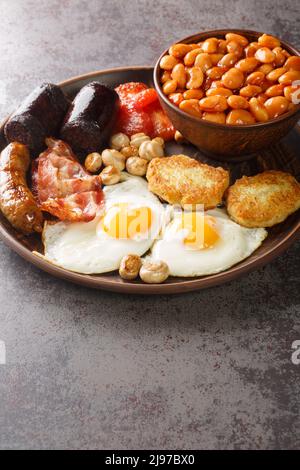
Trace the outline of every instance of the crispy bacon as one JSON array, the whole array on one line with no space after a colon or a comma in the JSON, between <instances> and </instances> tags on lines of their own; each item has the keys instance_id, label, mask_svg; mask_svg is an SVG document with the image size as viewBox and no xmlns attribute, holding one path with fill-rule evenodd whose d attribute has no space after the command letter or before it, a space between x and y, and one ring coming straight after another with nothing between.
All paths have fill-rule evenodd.
<instances>
[{"instance_id":1,"label":"crispy bacon","mask_svg":"<svg viewBox=\"0 0 300 470\"><path fill-rule=\"evenodd\" d=\"M87 172L84 169L76 159L70 147L64 141L48 138L46 141L48 149L43 152L34 163L32 180L33 184L33 190L37 197L41 210L46 211L62 220L69 221L83 221L87 222L94 219L96 215L101 209L103 201L103 193L101 187L101 180L99 175L91 175Z\"/></svg>"}]
</instances>

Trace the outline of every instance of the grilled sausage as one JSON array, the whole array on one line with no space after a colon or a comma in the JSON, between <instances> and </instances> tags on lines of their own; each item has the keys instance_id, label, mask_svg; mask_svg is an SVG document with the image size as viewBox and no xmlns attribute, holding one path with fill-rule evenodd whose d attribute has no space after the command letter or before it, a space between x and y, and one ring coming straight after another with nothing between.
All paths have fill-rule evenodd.
<instances>
[{"instance_id":1,"label":"grilled sausage","mask_svg":"<svg viewBox=\"0 0 300 470\"><path fill-rule=\"evenodd\" d=\"M26 172L30 163L30 157L28 149L25 145L16 142L12 142L1 152L0 159L0 208L3 214L13 227L25 234L29 234L33 232L42 232L43 218L41 210L39 209L33 196L27 185L26 178Z\"/></svg>"},{"instance_id":2,"label":"grilled sausage","mask_svg":"<svg viewBox=\"0 0 300 470\"><path fill-rule=\"evenodd\" d=\"M33 90L21 104L14 114L10 117L5 126L4 130L7 141L12 142L16 141L27 145L34 156L43 149L45 138L56 134L59 129L69 105L69 101L65 96L60 88L53 84L47 83L39 86Z\"/></svg>"},{"instance_id":3,"label":"grilled sausage","mask_svg":"<svg viewBox=\"0 0 300 470\"><path fill-rule=\"evenodd\" d=\"M117 93L113 90L97 82L92 82L82 88L76 96L68 111L61 129L61 138L67 142L79 157L84 158L90 153L101 150L109 136L112 129L118 108L119 100Z\"/></svg>"}]
</instances>

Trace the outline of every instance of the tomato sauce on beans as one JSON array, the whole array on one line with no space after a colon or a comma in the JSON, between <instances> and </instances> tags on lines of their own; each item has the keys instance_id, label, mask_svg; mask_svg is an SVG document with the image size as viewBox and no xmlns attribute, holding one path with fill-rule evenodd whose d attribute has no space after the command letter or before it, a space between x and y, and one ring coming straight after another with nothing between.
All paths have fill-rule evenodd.
<instances>
[{"instance_id":1,"label":"tomato sauce on beans","mask_svg":"<svg viewBox=\"0 0 300 470\"><path fill-rule=\"evenodd\" d=\"M271 35L263 34L255 41L250 42L245 36L234 33L227 33L224 38L210 37L196 44L184 44L178 43L171 46L167 54L160 60L162 90L171 102L187 113L211 122L233 125L250 124L257 122L264 122L277 117L293 108L293 94L299 94L299 84L293 87L294 82L300 80L300 56L294 56L290 54L282 47L279 39Z\"/></svg>"}]
</instances>

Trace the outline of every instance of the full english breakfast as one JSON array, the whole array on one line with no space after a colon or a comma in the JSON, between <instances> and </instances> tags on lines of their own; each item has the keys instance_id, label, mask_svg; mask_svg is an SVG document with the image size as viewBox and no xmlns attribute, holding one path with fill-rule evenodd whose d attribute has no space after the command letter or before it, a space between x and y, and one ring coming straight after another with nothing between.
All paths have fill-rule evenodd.
<instances>
[{"instance_id":1,"label":"full english breakfast","mask_svg":"<svg viewBox=\"0 0 300 470\"><path fill-rule=\"evenodd\" d=\"M300 183L288 172L270 170L237 179L233 184L228 166L212 165L184 154L184 136L176 130L161 106L156 90L141 82L118 83L114 88L92 80L82 87L72 99L58 86L48 83L36 88L7 120L4 129L7 145L0 154L0 208L3 215L16 230L26 236L35 233L42 238L43 254L37 254L52 264L76 273L97 274L118 271L121 279L128 282L139 278L147 284L163 283L169 276L182 277L205 276L221 272L249 257L265 240L271 227L281 223L300 208ZM162 90L172 103L188 114L219 124L237 125L261 123L276 118L292 108L292 93L299 88L291 83L300 77L300 57L290 55L275 37L263 33L255 43L240 34L229 33L223 38L210 37L196 44L174 44L160 61ZM166 142L177 142L178 154L168 152Z\"/></svg>"}]
</instances>

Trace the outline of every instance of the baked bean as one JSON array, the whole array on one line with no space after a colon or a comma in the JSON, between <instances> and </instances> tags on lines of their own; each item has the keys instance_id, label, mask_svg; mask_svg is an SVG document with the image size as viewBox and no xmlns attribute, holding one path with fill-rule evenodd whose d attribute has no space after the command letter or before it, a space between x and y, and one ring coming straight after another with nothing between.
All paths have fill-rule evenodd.
<instances>
[{"instance_id":1,"label":"baked bean","mask_svg":"<svg viewBox=\"0 0 300 470\"><path fill-rule=\"evenodd\" d=\"M227 100L225 96L219 95L214 95L216 96L211 96L203 98L199 101L199 105L201 110L208 112L220 112L225 111L228 107Z\"/></svg>"},{"instance_id":2,"label":"baked bean","mask_svg":"<svg viewBox=\"0 0 300 470\"><path fill-rule=\"evenodd\" d=\"M231 41L227 43L227 51L228 53L232 53L236 54L238 58L242 56L243 52L243 48L242 47L238 42L234 41Z\"/></svg>"},{"instance_id":3,"label":"baked bean","mask_svg":"<svg viewBox=\"0 0 300 470\"><path fill-rule=\"evenodd\" d=\"M235 65L236 68L245 73L249 73L253 71L257 66L259 63L259 61L254 57L247 57L249 58L242 59L238 61Z\"/></svg>"},{"instance_id":4,"label":"baked bean","mask_svg":"<svg viewBox=\"0 0 300 470\"><path fill-rule=\"evenodd\" d=\"M179 104L179 108L189 114L193 116L200 117L202 116L202 113L199 106L199 100L195 99L187 99L189 100L184 100Z\"/></svg>"},{"instance_id":5,"label":"baked bean","mask_svg":"<svg viewBox=\"0 0 300 470\"><path fill-rule=\"evenodd\" d=\"M227 50L227 41L223 39L219 39L221 40L218 40L218 47L217 52L219 53L226 54Z\"/></svg>"},{"instance_id":6,"label":"baked bean","mask_svg":"<svg viewBox=\"0 0 300 470\"><path fill-rule=\"evenodd\" d=\"M274 67L273 64L263 64L257 68L257 71L259 71L265 74L266 75L271 71L275 68Z\"/></svg>"},{"instance_id":7,"label":"baked bean","mask_svg":"<svg viewBox=\"0 0 300 470\"><path fill-rule=\"evenodd\" d=\"M237 62L238 58L236 55L236 54L231 53L227 53L222 57L218 63L219 66L224 66L229 68L231 67Z\"/></svg>"},{"instance_id":8,"label":"baked bean","mask_svg":"<svg viewBox=\"0 0 300 470\"><path fill-rule=\"evenodd\" d=\"M221 124L225 124L226 122L226 114L223 112L218 112L214 113L210 112L204 112L202 118L203 119L207 121L208 121Z\"/></svg>"},{"instance_id":9,"label":"baked bean","mask_svg":"<svg viewBox=\"0 0 300 470\"><path fill-rule=\"evenodd\" d=\"M222 77L222 81L225 86L226 87L232 89L236 89L242 86L242 85L244 81L244 75L240 70L235 68L230 68Z\"/></svg>"},{"instance_id":10,"label":"baked bean","mask_svg":"<svg viewBox=\"0 0 300 470\"><path fill-rule=\"evenodd\" d=\"M164 93L164 94L168 95L175 92L175 91L177 87L177 81L173 79L171 79L164 83L162 88Z\"/></svg>"},{"instance_id":11,"label":"baked bean","mask_svg":"<svg viewBox=\"0 0 300 470\"><path fill-rule=\"evenodd\" d=\"M189 89L195 89L199 88L202 84L204 79L204 76L202 71L200 67L195 66L187 70L188 80L185 86Z\"/></svg>"},{"instance_id":12,"label":"baked bean","mask_svg":"<svg viewBox=\"0 0 300 470\"><path fill-rule=\"evenodd\" d=\"M291 102L296 99L300 99L300 86L286 86L284 89L284 96Z\"/></svg>"},{"instance_id":13,"label":"baked bean","mask_svg":"<svg viewBox=\"0 0 300 470\"><path fill-rule=\"evenodd\" d=\"M224 85L222 81L218 80L215 80L211 82L210 88L215 88L224 87Z\"/></svg>"},{"instance_id":14,"label":"baked bean","mask_svg":"<svg viewBox=\"0 0 300 470\"><path fill-rule=\"evenodd\" d=\"M232 95L232 91L224 87L217 87L215 88L211 88L207 90L206 95L209 96L220 95L228 97Z\"/></svg>"},{"instance_id":15,"label":"baked bean","mask_svg":"<svg viewBox=\"0 0 300 470\"><path fill-rule=\"evenodd\" d=\"M285 97L281 96L277 96L275 97L269 98L264 104L270 118L275 118L287 111L289 105L289 101Z\"/></svg>"},{"instance_id":16,"label":"baked bean","mask_svg":"<svg viewBox=\"0 0 300 470\"><path fill-rule=\"evenodd\" d=\"M206 75L213 80L219 80L222 76L228 69L227 67L217 66L215 66L206 71Z\"/></svg>"},{"instance_id":17,"label":"baked bean","mask_svg":"<svg viewBox=\"0 0 300 470\"><path fill-rule=\"evenodd\" d=\"M280 46L280 42L279 39L278 39L273 36L265 34L263 34L258 38L258 42L262 47L266 47L272 49Z\"/></svg>"},{"instance_id":18,"label":"baked bean","mask_svg":"<svg viewBox=\"0 0 300 470\"><path fill-rule=\"evenodd\" d=\"M169 48L169 54L174 57L177 58L181 58L183 57L194 48L193 45L189 44L178 43L173 45Z\"/></svg>"},{"instance_id":19,"label":"baked bean","mask_svg":"<svg viewBox=\"0 0 300 470\"><path fill-rule=\"evenodd\" d=\"M245 47L247 46L249 42L247 38L241 35L234 33L227 33L225 36L225 37L228 42L233 41L237 42L239 44L243 47Z\"/></svg>"},{"instance_id":20,"label":"baked bean","mask_svg":"<svg viewBox=\"0 0 300 470\"><path fill-rule=\"evenodd\" d=\"M275 55L275 65L279 67L283 65L285 63L286 59L286 57L284 53L283 54L283 49L280 47L275 47L272 51Z\"/></svg>"},{"instance_id":21,"label":"baked bean","mask_svg":"<svg viewBox=\"0 0 300 470\"><path fill-rule=\"evenodd\" d=\"M285 67L281 67L273 70L266 75L266 78L271 81L277 81L280 76L284 74L287 70Z\"/></svg>"},{"instance_id":22,"label":"baked bean","mask_svg":"<svg viewBox=\"0 0 300 470\"><path fill-rule=\"evenodd\" d=\"M184 65L181 63L179 63L175 65L172 71L171 76L173 80L176 80L177 84L178 87L183 89L185 87L187 79L186 74L187 76L186 71Z\"/></svg>"},{"instance_id":23,"label":"baked bean","mask_svg":"<svg viewBox=\"0 0 300 470\"><path fill-rule=\"evenodd\" d=\"M268 80L267 81L266 77L260 85L261 89L262 87L262 92L264 92L269 88L272 86L273 86L274 82L272 82Z\"/></svg>"},{"instance_id":24,"label":"baked bean","mask_svg":"<svg viewBox=\"0 0 300 470\"><path fill-rule=\"evenodd\" d=\"M275 54L269 48L265 47L262 47L258 49L255 54L255 58L260 62L265 63L270 63L274 61L275 61Z\"/></svg>"},{"instance_id":25,"label":"baked bean","mask_svg":"<svg viewBox=\"0 0 300 470\"><path fill-rule=\"evenodd\" d=\"M258 48L260 47L258 42L252 42L246 47L244 51L245 51L245 55L247 58L250 57L254 57L255 54Z\"/></svg>"},{"instance_id":26,"label":"baked bean","mask_svg":"<svg viewBox=\"0 0 300 470\"><path fill-rule=\"evenodd\" d=\"M216 53L218 48L218 39L213 37L207 39L203 42L202 47L203 52L210 53Z\"/></svg>"},{"instance_id":27,"label":"baked bean","mask_svg":"<svg viewBox=\"0 0 300 470\"><path fill-rule=\"evenodd\" d=\"M194 49L187 53L184 57L184 63L186 66L190 66L194 65L195 60L198 54L202 53L202 49L198 48L196 49Z\"/></svg>"},{"instance_id":28,"label":"baked bean","mask_svg":"<svg viewBox=\"0 0 300 470\"><path fill-rule=\"evenodd\" d=\"M169 80L171 80L171 72L167 70L164 70L161 77L161 82L164 83Z\"/></svg>"},{"instance_id":29,"label":"baked bean","mask_svg":"<svg viewBox=\"0 0 300 470\"><path fill-rule=\"evenodd\" d=\"M293 70L300 71L300 57L298 56L290 56L286 61L284 65L287 70Z\"/></svg>"},{"instance_id":30,"label":"baked bean","mask_svg":"<svg viewBox=\"0 0 300 470\"><path fill-rule=\"evenodd\" d=\"M226 119L226 124L233 125L244 125L251 124L255 123L255 120L251 113L243 109L235 109L231 111L230 111Z\"/></svg>"},{"instance_id":31,"label":"baked bean","mask_svg":"<svg viewBox=\"0 0 300 470\"><path fill-rule=\"evenodd\" d=\"M264 94L266 93L261 93L257 95L256 98L261 104L265 104L263 103L268 99L267 95Z\"/></svg>"},{"instance_id":32,"label":"baked bean","mask_svg":"<svg viewBox=\"0 0 300 470\"><path fill-rule=\"evenodd\" d=\"M201 89L192 89L185 91L183 94L183 98L186 100L193 99L197 99L199 100L203 97L204 93Z\"/></svg>"},{"instance_id":33,"label":"baked bean","mask_svg":"<svg viewBox=\"0 0 300 470\"><path fill-rule=\"evenodd\" d=\"M206 94L206 92L210 87L211 89L211 85L215 81L210 78L206 76L205 75L204 81L202 87L204 90Z\"/></svg>"},{"instance_id":34,"label":"baked bean","mask_svg":"<svg viewBox=\"0 0 300 470\"><path fill-rule=\"evenodd\" d=\"M267 97L271 97L283 95L284 87L284 85L280 84L270 86L266 91L265 89L265 94Z\"/></svg>"},{"instance_id":35,"label":"baked bean","mask_svg":"<svg viewBox=\"0 0 300 470\"><path fill-rule=\"evenodd\" d=\"M269 119L269 115L263 103L262 105L257 98L253 97L249 100L249 104L250 110L253 115L258 122L265 122Z\"/></svg>"},{"instance_id":36,"label":"baked bean","mask_svg":"<svg viewBox=\"0 0 300 470\"><path fill-rule=\"evenodd\" d=\"M300 98L300 86L293 86L296 80L300 80L300 56L292 55L283 48L277 38L268 34L261 34L257 41L250 42L247 37L236 33L228 32L223 38L209 37L195 44L186 44L182 43L174 44L169 48L169 53L160 60L161 69L161 86L164 93L172 103L191 115L213 122L233 124L250 124L254 122L262 122L280 115L290 109L294 109L293 97Z\"/></svg>"},{"instance_id":37,"label":"baked bean","mask_svg":"<svg viewBox=\"0 0 300 470\"><path fill-rule=\"evenodd\" d=\"M246 86L241 88L240 91L240 95L244 97L249 98L254 96L262 92L262 88L260 86L252 85L248 85Z\"/></svg>"},{"instance_id":38,"label":"baked bean","mask_svg":"<svg viewBox=\"0 0 300 470\"><path fill-rule=\"evenodd\" d=\"M205 72L213 66L210 56L208 53L200 53L202 54L198 54L195 60L195 61L194 65L198 67L203 71L201 72Z\"/></svg>"},{"instance_id":39,"label":"baked bean","mask_svg":"<svg viewBox=\"0 0 300 470\"><path fill-rule=\"evenodd\" d=\"M231 95L233 96L229 96L227 100L228 105L233 109L247 109L249 106L248 100L245 98L241 96L237 95Z\"/></svg>"},{"instance_id":40,"label":"baked bean","mask_svg":"<svg viewBox=\"0 0 300 470\"><path fill-rule=\"evenodd\" d=\"M182 93L172 93L168 96L170 101L178 107L182 100L183 102L184 97Z\"/></svg>"},{"instance_id":41,"label":"baked bean","mask_svg":"<svg viewBox=\"0 0 300 470\"><path fill-rule=\"evenodd\" d=\"M248 77L247 75L246 82L248 84L255 85L259 85L264 81L265 77L265 76L262 72L258 71L254 71L256 72L252 72Z\"/></svg>"},{"instance_id":42,"label":"baked bean","mask_svg":"<svg viewBox=\"0 0 300 470\"><path fill-rule=\"evenodd\" d=\"M170 55L166 55L161 59L160 64L161 69L166 70L172 70L174 66L178 63L178 60L174 57Z\"/></svg>"},{"instance_id":43,"label":"baked bean","mask_svg":"<svg viewBox=\"0 0 300 470\"><path fill-rule=\"evenodd\" d=\"M218 62L223 58L224 54L217 53L213 53L211 54L210 55L210 56L213 66L215 66L220 63Z\"/></svg>"},{"instance_id":44,"label":"baked bean","mask_svg":"<svg viewBox=\"0 0 300 470\"><path fill-rule=\"evenodd\" d=\"M289 70L289 71L280 76L278 80L279 82L285 85L289 85L292 84L293 81L300 80L300 71L294 70Z\"/></svg>"}]
</instances>

